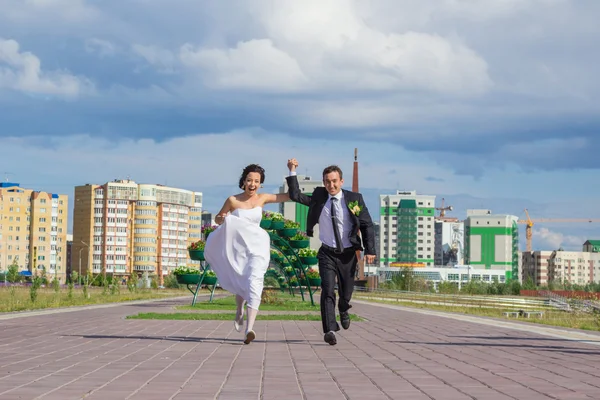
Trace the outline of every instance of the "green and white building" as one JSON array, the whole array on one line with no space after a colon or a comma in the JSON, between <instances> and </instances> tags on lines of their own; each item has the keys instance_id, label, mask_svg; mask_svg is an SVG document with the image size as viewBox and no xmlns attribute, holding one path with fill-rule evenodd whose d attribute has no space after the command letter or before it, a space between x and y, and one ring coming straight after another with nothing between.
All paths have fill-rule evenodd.
<instances>
[{"instance_id":1,"label":"green and white building","mask_svg":"<svg viewBox=\"0 0 600 400\"><path fill-rule=\"evenodd\" d=\"M517 216L509 215L493 215L490 210L468 210L465 222L465 264L470 265L475 268L481 268L491 270L504 270L507 282L513 278L518 279L519 259L518 248L519 244Z\"/></svg>"},{"instance_id":2,"label":"green and white building","mask_svg":"<svg viewBox=\"0 0 600 400\"><path fill-rule=\"evenodd\" d=\"M419 195L414 191L397 191L396 194L380 195L380 245L379 249L380 267L409 266L422 267L434 265L435 236L434 224L435 196L429 195Z\"/></svg>"},{"instance_id":3,"label":"green and white building","mask_svg":"<svg viewBox=\"0 0 600 400\"><path fill-rule=\"evenodd\" d=\"M290 201L279 204L279 211L285 218L299 223L302 231L306 232L306 223L308 211L308 207L299 203ZM297 178L301 192L307 195L311 195L316 187L323 186L322 180L314 180L309 176L297 174ZM314 229L313 236L310 240L310 248L317 249L320 247L321 243L319 239L319 224L317 224ZM288 187L287 182L284 178L283 184L279 189L279 193L288 193Z\"/></svg>"}]
</instances>

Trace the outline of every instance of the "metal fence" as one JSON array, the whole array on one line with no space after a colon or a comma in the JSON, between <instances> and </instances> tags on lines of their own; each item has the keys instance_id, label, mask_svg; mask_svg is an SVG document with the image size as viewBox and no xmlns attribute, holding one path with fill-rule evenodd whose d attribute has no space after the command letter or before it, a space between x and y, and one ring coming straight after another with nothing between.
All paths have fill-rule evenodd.
<instances>
[{"instance_id":1,"label":"metal fence","mask_svg":"<svg viewBox=\"0 0 600 400\"><path fill-rule=\"evenodd\" d=\"M440 294L439 293L417 292L383 289L370 289L362 287L355 287L356 298L371 300L406 302L436 305L462 307L501 308L509 310L530 309L551 309L556 307L549 298L538 298L540 299L510 296L488 295L490 296L474 295Z\"/></svg>"}]
</instances>

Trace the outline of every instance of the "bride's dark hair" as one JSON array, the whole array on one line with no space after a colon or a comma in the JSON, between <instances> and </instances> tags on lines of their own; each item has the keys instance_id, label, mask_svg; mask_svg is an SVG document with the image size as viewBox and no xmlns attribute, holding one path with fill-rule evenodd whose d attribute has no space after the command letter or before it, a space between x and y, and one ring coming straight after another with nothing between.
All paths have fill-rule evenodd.
<instances>
[{"instance_id":1,"label":"bride's dark hair","mask_svg":"<svg viewBox=\"0 0 600 400\"><path fill-rule=\"evenodd\" d=\"M246 166L243 171L239 181L239 188L242 189L244 188L244 182L247 177L249 173L256 172L254 173L259 173L261 177L260 182L261 184L264 183L265 177L265 170L257 164L251 164L247 166Z\"/></svg>"}]
</instances>

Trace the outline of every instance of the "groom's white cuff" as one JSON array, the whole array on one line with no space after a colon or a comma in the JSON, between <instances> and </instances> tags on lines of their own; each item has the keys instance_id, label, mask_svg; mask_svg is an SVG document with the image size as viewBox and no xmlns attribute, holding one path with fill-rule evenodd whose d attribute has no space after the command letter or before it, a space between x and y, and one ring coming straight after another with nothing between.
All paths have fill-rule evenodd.
<instances>
[{"instance_id":1,"label":"groom's white cuff","mask_svg":"<svg viewBox=\"0 0 600 400\"><path fill-rule=\"evenodd\" d=\"M289 174L289 176L295 176L297 174L296 171L290 171Z\"/></svg>"}]
</instances>

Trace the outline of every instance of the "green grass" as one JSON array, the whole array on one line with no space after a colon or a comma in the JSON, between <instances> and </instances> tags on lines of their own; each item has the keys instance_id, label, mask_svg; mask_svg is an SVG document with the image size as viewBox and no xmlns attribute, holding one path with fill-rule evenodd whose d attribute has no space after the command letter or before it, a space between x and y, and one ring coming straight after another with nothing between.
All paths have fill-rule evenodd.
<instances>
[{"instance_id":1,"label":"green grass","mask_svg":"<svg viewBox=\"0 0 600 400\"><path fill-rule=\"evenodd\" d=\"M61 288L57 293L51 288L42 288L38 289L36 302L32 302L30 298L30 291L28 287L13 286L0 288L0 312L8 312L67 307L100 304L123 302L138 300L147 300L173 297L186 296L190 294L187 289L138 289L134 292L129 292L125 286L121 287L118 293L111 294L110 290L104 292L103 288L95 287L89 287L87 298L81 288L74 289L70 297L68 288ZM198 293L209 293L204 290Z\"/></svg>"},{"instance_id":2,"label":"green grass","mask_svg":"<svg viewBox=\"0 0 600 400\"><path fill-rule=\"evenodd\" d=\"M233 321L235 317L235 313L191 313L141 313L136 315L128 316L127 319L145 319L168 320L229 320ZM321 316L313 314L262 314L258 313L256 320L267 320L271 321L276 320L313 321L321 321ZM358 322L363 321L363 319L354 314L350 314L350 320Z\"/></svg>"},{"instance_id":3,"label":"green grass","mask_svg":"<svg viewBox=\"0 0 600 400\"><path fill-rule=\"evenodd\" d=\"M513 309L509 309L505 307L498 308L482 307L473 307L457 305L447 305L420 303L416 303L411 301L393 300L374 300L358 296L355 298L370 302L397 305L414 308L431 310L469 315L497 318L509 321L518 322L527 322L551 326L585 330L600 331L600 317L592 314L571 313L562 311L545 309L542 317L530 318L516 318L512 317L508 318L502 314L507 311L516 311Z\"/></svg>"},{"instance_id":4,"label":"green grass","mask_svg":"<svg viewBox=\"0 0 600 400\"><path fill-rule=\"evenodd\" d=\"M260 306L260 310L265 311L320 311L320 307L317 302L314 307L310 301L309 297L305 295L306 301L302 301L301 295L293 296L288 294L278 293L271 301L263 301ZM177 309L184 310L236 310L235 296L229 296L224 298L213 299L212 304L207 301L198 302L193 306L189 305L183 306L178 306Z\"/></svg>"},{"instance_id":5,"label":"green grass","mask_svg":"<svg viewBox=\"0 0 600 400\"><path fill-rule=\"evenodd\" d=\"M295 296L275 291L264 291L257 320L284 320L307 321L321 321L319 305L312 306L310 301L302 301L301 296ZM235 316L236 305L235 300L235 296L230 296L222 298L213 299L213 302L204 301L196 303L196 306L179 306L175 309L189 311L187 312L165 313L142 313L127 317L131 319L187 320L233 320ZM362 321L364 320L355 314L350 314L351 321ZM282 311L281 313L275 314L264 314L259 312L261 311ZM215 311L225 311L223 312L213 312ZM285 314L286 311L291 314Z\"/></svg>"}]
</instances>

